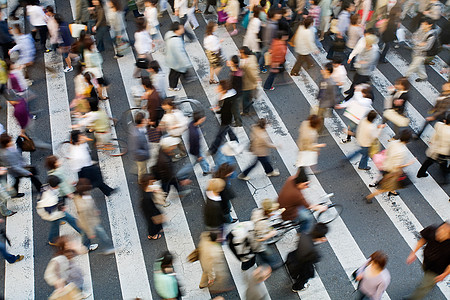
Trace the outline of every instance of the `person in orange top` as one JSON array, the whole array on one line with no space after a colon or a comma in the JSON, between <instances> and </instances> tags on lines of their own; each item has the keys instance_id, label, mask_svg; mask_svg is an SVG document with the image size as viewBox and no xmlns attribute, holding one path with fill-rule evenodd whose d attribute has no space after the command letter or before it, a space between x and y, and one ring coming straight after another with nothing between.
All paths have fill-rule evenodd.
<instances>
[{"instance_id":1,"label":"person in orange top","mask_svg":"<svg viewBox=\"0 0 450 300\"><path fill-rule=\"evenodd\" d=\"M276 75L281 73L285 71L284 65L287 49L287 44L288 34L282 31L278 31L276 37L272 42L271 47L269 51L271 54L271 62L270 67L271 65L270 73L264 84L264 89L268 90L272 90L276 89L272 86Z\"/></svg>"}]
</instances>

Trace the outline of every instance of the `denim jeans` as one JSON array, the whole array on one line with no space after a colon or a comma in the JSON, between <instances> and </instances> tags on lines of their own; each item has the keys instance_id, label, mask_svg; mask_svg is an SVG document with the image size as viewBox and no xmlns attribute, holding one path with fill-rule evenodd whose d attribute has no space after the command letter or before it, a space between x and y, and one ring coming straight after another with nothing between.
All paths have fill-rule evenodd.
<instances>
[{"instance_id":1,"label":"denim jeans","mask_svg":"<svg viewBox=\"0 0 450 300\"><path fill-rule=\"evenodd\" d=\"M201 168L204 173L209 172L210 168L209 164L208 163L205 158L205 156L201 151L199 155L199 156L195 156L196 160L195 160L194 164L187 164L182 167L177 173L177 175L176 175L179 180L183 180L187 178L188 177L188 173L192 170L195 165L195 164L199 163ZM202 157L202 160L200 161L197 160L199 159L197 158Z\"/></svg>"},{"instance_id":2,"label":"denim jeans","mask_svg":"<svg viewBox=\"0 0 450 300\"><path fill-rule=\"evenodd\" d=\"M362 156L358 167L362 169L368 168L367 167L369 147L360 147L360 149L354 152L347 157L350 160L356 156L356 155L361 154Z\"/></svg>"},{"instance_id":3,"label":"denim jeans","mask_svg":"<svg viewBox=\"0 0 450 300\"><path fill-rule=\"evenodd\" d=\"M61 218L57 220L51 222L51 224L49 236L49 242L50 242L54 243L56 238L59 236L59 229L60 223L61 221L65 221L74 229L83 236L83 244L87 247L89 247L90 243L90 241L85 234L78 226L76 222L78 221L72 216L69 213L65 212L65 215Z\"/></svg>"},{"instance_id":4,"label":"denim jeans","mask_svg":"<svg viewBox=\"0 0 450 300\"><path fill-rule=\"evenodd\" d=\"M258 161L261 162L262 165L266 174L270 173L273 171L273 167L271 166L270 161L268 156L258 156L254 162L242 172L246 176L250 173L253 168L257 165Z\"/></svg>"},{"instance_id":5,"label":"denim jeans","mask_svg":"<svg viewBox=\"0 0 450 300\"><path fill-rule=\"evenodd\" d=\"M213 143L209 149L210 154L213 155L216 153L222 141L227 133L230 139L231 140L239 142L230 125L221 125L219 129L219 131Z\"/></svg>"},{"instance_id":6,"label":"denim jeans","mask_svg":"<svg viewBox=\"0 0 450 300\"><path fill-rule=\"evenodd\" d=\"M260 54L260 56L258 60L259 66L261 71L262 70L265 68L266 65L265 62L264 54L269 50L270 46L269 44L268 46L264 46L261 51Z\"/></svg>"},{"instance_id":7,"label":"denim jeans","mask_svg":"<svg viewBox=\"0 0 450 300\"><path fill-rule=\"evenodd\" d=\"M312 226L313 220L314 217L309 209L303 207L299 207L298 210L298 215L294 222L296 222L300 224L296 229L298 233L309 233L310 230Z\"/></svg>"},{"instance_id":8,"label":"denim jeans","mask_svg":"<svg viewBox=\"0 0 450 300\"><path fill-rule=\"evenodd\" d=\"M111 239L108 236L105 231L103 227L100 224L96 226L95 229L96 236L100 242L101 247L104 249L112 248L113 247Z\"/></svg>"},{"instance_id":9,"label":"denim jeans","mask_svg":"<svg viewBox=\"0 0 450 300\"><path fill-rule=\"evenodd\" d=\"M13 255L7 252L5 244L2 242L0 242L0 252L5 259L10 263L14 263L18 257L18 255Z\"/></svg>"},{"instance_id":10,"label":"denim jeans","mask_svg":"<svg viewBox=\"0 0 450 300\"><path fill-rule=\"evenodd\" d=\"M272 269L273 270L277 269L281 264L282 263L278 262L276 258L273 254L273 252L270 247L265 247L267 248L263 251L255 253L262 259L264 263L269 265Z\"/></svg>"},{"instance_id":11,"label":"denim jeans","mask_svg":"<svg viewBox=\"0 0 450 300\"><path fill-rule=\"evenodd\" d=\"M105 51L105 47L104 42L105 38L111 40L109 33L109 26L101 26L97 28L96 27L96 32L95 36L97 43L97 48L99 52L101 52Z\"/></svg>"},{"instance_id":12,"label":"denim jeans","mask_svg":"<svg viewBox=\"0 0 450 300\"><path fill-rule=\"evenodd\" d=\"M270 73L265 82L263 88L269 90L267 89L271 89L276 76L281 73L281 69L279 68L276 69L271 69ZM273 72L274 71L276 72Z\"/></svg>"},{"instance_id":13,"label":"denim jeans","mask_svg":"<svg viewBox=\"0 0 450 300\"><path fill-rule=\"evenodd\" d=\"M250 109L251 105L252 107L253 94L255 90L249 90L245 91L242 91L242 101L243 113L249 113Z\"/></svg>"}]
</instances>

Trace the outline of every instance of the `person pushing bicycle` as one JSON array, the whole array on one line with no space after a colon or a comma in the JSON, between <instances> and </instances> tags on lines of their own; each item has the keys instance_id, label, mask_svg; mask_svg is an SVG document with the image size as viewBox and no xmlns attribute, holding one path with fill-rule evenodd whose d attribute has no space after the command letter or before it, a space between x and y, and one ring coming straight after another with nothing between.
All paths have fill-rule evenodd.
<instances>
[{"instance_id":1,"label":"person pushing bicycle","mask_svg":"<svg viewBox=\"0 0 450 300\"><path fill-rule=\"evenodd\" d=\"M323 212L328 208L322 204L315 205L309 204L304 197L302 191L307 188L310 182L304 168L300 167L296 175L290 176L286 181L279 194L278 201L281 209L285 209L282 214L282 219L286 221L290 220L301 225L296 228L298 233L308 233L310 230L313 223L313 215L311 214L311 210Z\"/></svg>"}]
</instances>

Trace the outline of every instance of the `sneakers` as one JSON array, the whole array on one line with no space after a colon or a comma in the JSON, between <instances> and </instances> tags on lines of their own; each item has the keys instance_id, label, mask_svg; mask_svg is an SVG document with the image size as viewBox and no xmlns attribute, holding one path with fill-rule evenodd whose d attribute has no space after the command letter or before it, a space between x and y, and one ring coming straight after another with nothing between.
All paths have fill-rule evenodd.
<instances>
[{"instance_id":1,"label":"sneakers","mask_svg":"<svg viewBox=\"0 0 450 300\"><path fill-rule=\"evenodd\" d=\"M304 291L309 288L310 284L309 283L305 283L304 287L300 289L296 288L293 286L292 287L292 291L295 292L295 293Z\"/></svg>"},{"instance_id":2,"label":"sneakers","mask_svg":"<svg viewBox=\"0 0 450 300\"><path fill-rule=\"evenodd\" d=\"M89 251L94 251L98 248L98 244L90 244L88 248Z\"/></svg>"},{"instance_id":3,"label":"sneakers","mask_svg":"<svg viewBox=\"0 0 450 300\"><path fill-rule=\"evenodd\" d=\"M101 252L101 254L105 255L109 255L115 253L115 248L111 247L112 248L108 248Z\"/></svg>"},{"instance_id":4,"label":"sneakers","mask_svg":"<svg viewBox=\"0 0 450 300\"><path fill-rule=\"evenodd\" d=\"M262 74L263 72L264 74L267 73L268 70L266 68L263 68L260 70Z\"/></svg>"},{"instance_id":5,"label":"sneakers","mask_svg":"<svg viewBox=\"0 0 450 300\"><path fill-rule=\"evenodd\" d=\"M369 166L365 168L362 168L358 167L359 170L363 170L367 171L371 170L371 167Z\"/></svg>"},{"instance_id":6,"label":"sneakers","mask_svg":"<svg viewBox=\"0 0 450 300\"><path fill-rule=\"evenodd\" d=\"M274 169L272 172L265 174L269 177L275 177L280 175L280 173L278 169Z\"/></svg>"},{"instance_id":7,"label":"sneakers","mask_svg":"<svg viewBox=\"0 0 450 300\"><path fill-rule=\"evenodd\" d=\"M233 30L230 34L230 36L234 36L238 34L238 30L237 29Z\"/></svg>"},{"instance_id":8,"label":"sneakers","mask_svg":"<svg viewBox=\"0 0 450 300\"><path fill-rule=\"evenodd\" d=\"M117 59L122 57L125 55L120 54L116 53L118 54L115 54L114 58Z\"/></svg>"},{"instance_id":9,"label":"sneakers","mask_svg":"<svg viewBox=\"0 0 450 300\"><path fill-rule=\"evenodd\" d=\"M10 217L16 214L17 212L18 211L13 211L8 215L4 217Z\"/></svg>"},{"instance_id":10,"label":"sneakers","mask_svg":"<svg viewBox=\"0 0 450 300\"><path fill-rule=\"evenodd\" d=\"M180 88L176 87L174 88L170 88L169 86L168 90L171 91L180 91Z\"/></svg>"},{"instance_id":11,"label":"sneakers","mask_svg":"<svg viewBox=\"0 0 450 300\"><path fill-rule=\"evenodd\" d=\"M275 87L272 86L272 87L268 89L264 88L264 90L268 90L272 91L275 90Z\"/></svg>"},{"instance_id":12,"label":"sneakers","mask_svg":"<svg viewBox=\"0 0 450 300\"><path fill-rule=\"evenodd\" d=\"M347 143L351 142L351 138L349 139L342 139L341 142L345 144L346 143Z\"/></svg>"},{"instance_id":13,"label":"sneakers","mask_svg":"<svg viewBox=\"0 0 450 300\"><path fill-rule=\"evenodd\" d=\"M13 198L20 198L24 196L26 194L22 193L18 193L15 195L10 197Z\"/></svg>"},{"instance_id":14,"label":"sneakers","mask_svg":"<svg viewBox=\"0 0 450 300\"><path fill-rule=\"evenodd\" d=\"M18 255L17 254L16 259L13 263L19 262L20 261L24 259L24 256L22 255Z\"/></svg>"},{"instance_id":15,"label":"sneakers","mask_svg":"<svg viewBox=\"0 0 450 300\"><path fill-rule=\"evenodd\" d=\"M417 78L416 77L415 82L422 82L427 80L425 79Z\"/></svg>"},{"instance_id":16,"label":"sneakers","mask_svg":"<svg viewBox=\"0 0 450 300\"><path fill-rule=\"evenodd\" d=\"M66 73L73 71L73 67L66 67L63 71Z\"/></svg>"},{"instance_id":17,"label":"sneakers","mask_svg":"<svg viewBox=\"0 0 450 300\"><path fill-rule=\"evenodd\" d=\"M241 173L238 175L238 179L246 181L250 180L250 177L244 175L244 173Z\"/></svg>"}]
</instances>

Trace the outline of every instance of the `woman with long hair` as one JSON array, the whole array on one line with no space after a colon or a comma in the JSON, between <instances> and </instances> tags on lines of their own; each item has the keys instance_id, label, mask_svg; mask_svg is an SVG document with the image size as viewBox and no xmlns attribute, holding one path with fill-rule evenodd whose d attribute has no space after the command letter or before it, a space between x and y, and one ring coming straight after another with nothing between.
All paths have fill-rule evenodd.
<instances>
[{"instance_id":1,"label":"woman with long hair","mask_svg":"<svg viewBox=\"0 0 450 300\"><path fill-rule=\"evenodd\" d=\"M215 84L219 83L216 81L214 76L218 76L218 74L223 66L223 63L221 47L220 45L222 41L215 35L215 31L217 30L218 26L216 22L211 20L207 23L204 41L205 52L207 56L210 66L210 77L209 84Z\"/></svg>"}]
</instances>

